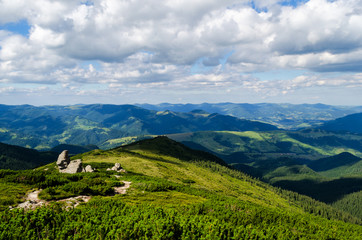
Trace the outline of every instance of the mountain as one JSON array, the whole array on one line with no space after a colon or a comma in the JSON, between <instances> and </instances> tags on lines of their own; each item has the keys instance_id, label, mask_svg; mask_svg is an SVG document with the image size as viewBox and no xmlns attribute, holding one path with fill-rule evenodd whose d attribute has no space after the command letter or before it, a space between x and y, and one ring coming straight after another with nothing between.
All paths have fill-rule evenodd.
<instances>
[{"instance_id":1,"label":"mountain","mask_svg":"<svg viewBox=\"0 0 362 240\"><path fill-rule=\"evenodd\" d=\"M344 152L349 152L357 156L362 156L362 136L354 134L328 132L323 130L313 129L298 131L247 131L240 132L230 131L212 131L198 132L183 134L174 134L166 135L178 142L182 142L188 145L192 143L193 147L203 150L207 149L209 151L216 154L229 163L247 163L256 159L270 159L284 157L298 158L302 160L318 159L324 156L332 156Z\"/></svg>"},{"instance_id":2,"label":"mountain","mask_svg":"<svg viewBox=\"0 0 362 240\"><path fill-rule=\"evenodd\" d=\"M43 189L39 195L43 200L54 201L39 209L24 211L20 209L4 210L0 212L0 239L30 239L34 238L63 239L71 238L86 239L219 239L324 239L332 238L341 239L358 239L362 234L361 220L346 213L302 195L278 189L214 161L208 161L208 154L201 154L164 137L160 137L104 151L99 149L73 157L83 159L84 164L90 164L99 171L92 173L79 173L74 175L57 173L54 167L55 163L44 166L34 171L0 171L0 205L6 207L11 202L16 204L16 195L20 198L25 189L39 188ZM81 194L91 196L90 200L77 206L69 206L65 212L67 204L64 198ZM131 182L126 194L113 195L110 191L113 187L119 187L122 181ZM106 171L107 165L113 165L119 162L127 172L121 173ZM13 194L7 194L11 190Z\"/></svg>"},{"instance_id":3,"label":"mountain","mask_svg":"<svg viewBox=\"0 0 362 240\"><path fill-rule=\"evenodd\" d=\"M57 158L57 154L53 152L39 152L35 150L22 147L16 146L0 143L0 169L12 169L16 170L23 169L30 169L52 162Z\"/></svg>"},{"instance_id":4,"label":"mountain","mask_svg":"<svg viewBox=\"0 0 362 240\"><path fill-rule=\"evenodd\" d=\"M189 112L193 110L198 109L213 113L217 113L225 115L229 115L244 119L260 121L275 125L284 129L297 129L309 127L322 124L326 121L333 120L350 114L362 112L362 106L334 106L322 104L285 104L263 103L252 104L246 103L213 103L191 104L177 104L163 103L155 105L147 104L139 104L136 105L148 109L160 111L169 110L179 112Z\"/></svg>"},{"instance_id":5,"label":"mountain","mask_svg":"<svg viewBox=\"0 0 362 240\"><path fill-rule=\"evenodd\" d=\"M347 152L344 152L337 155L329 157L319 159L308 164L309 167L318 172L325 171L345 166L350 166L362 160L361 158L357 157L352 154Z\"/></svg>"},{"instance_id":6,"label":"mountain","mask_svg":"<svg viewBox=\"0 0 362 240\"><path fill-rule=\"evenodd\" d=\"M130 136L157 135L198 131L217 130L242 131L249 130L257 131L276 130L275 126L268 124L255 121L245 120L230 116L226 116L215 113L211 114L206 112L194 111L186 113L181 113L169 111L154 111L130 105L111 105L96 104L92 105L52 106L35 107L28 105L14 106L0 105L0 141L10 144L29 147L42 150L49 149L60 144L84 145L96 145L103 148L108 148L113 147L112 142L117 142L117 139Z\"/></svg>"},{"instance_id":7,"label":"mountain","mask_svg":"<svg viewBox=\"0 0 362 240\"><path fill-rule=\"evenodd\" d=\"M357 133L361 134L362 132L362 113L355 113L357 114L353 114L324 123L320 128L325 130L337 132L346 132Z\"/></svg>"},{"instance_id":8,"label":"mountain","mask_svg":"<svg viewBox=\"0 0 362 240\"><path fill-rule=\"evenodd\" d=\"M362 190L362 163L361 159L362 153L362 135L339 133L335 133L314 129L308 129L303 131L237 132L220 131L216 132L197 132L186 134L174 134L166 136L196 149L205 150L218 156L233 167L273 185L294 191L324 202L332 204L342 198L348 198L348 195ZM360 209L359 205L353 208ZM353 209L352 205L347 209Z\"/></svg>"},{"instance_id":9,"label":"mountain","mask_svg":"<svg viewBox=\"0 0 362 240\"><path fill-rule=\"evenodd\" d=\"M54 147L49 151L54 152L55 152L59 154L65 150L68 150L68 154L73 155L74 155L91 151L92 150L98 149L99 148L95 145L91 145L83 146L67 144L61 144L59 145Z\"/></svg>"},{"instance_id":10,"label":"mountain","mask_svg":"<svg viewBox=\"0 0 362 240\"><path fill-rule=\"evenodd\" d=\"M170 156L185 161L192 161L194 160L208 162L214 162L226 166L227 164L221 159L210 153L202 151L192 149L165 136L159 136L152 139L147 139L139 141L120 147L122 149L135 151L136 150L145 150L157 154Z\"/></svg>"}]
</instances>

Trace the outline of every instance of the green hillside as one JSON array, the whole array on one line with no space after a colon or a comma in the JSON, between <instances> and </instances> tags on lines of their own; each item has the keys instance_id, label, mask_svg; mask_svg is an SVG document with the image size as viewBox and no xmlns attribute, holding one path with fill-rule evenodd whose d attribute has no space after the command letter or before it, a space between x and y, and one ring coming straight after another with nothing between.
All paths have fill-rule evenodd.
<instances>
[{"instance_id":1,"label":"green hillside","mask_svg":"<svg viewBox=\"0 0 362 240\"><path fill-rule=\"evenodd\" d=\"M357 156L362 156L362 135L339 133L335 133L319 130L308 129L301 131L245 131L241 132L229 131L210 131L168 135L171 138L177 141L184 142L187 144L192 143L194 147L199 146L204 150L207 149L223 157L228 163L248 161L247 157L251 157L253 162L255 158L296 157L311 159L317 159L326 156L332 156L344 152L348 152ZM239 155L243 155L245 159L240 159Z\"/></svg>"},{"instance_id":2,"label":"green hillside","mask_svg":"<svg viewBox=\"0 0 362 240\"><path fill-rule=\"evenodd\" d=\"M349 132L362 134L362 113L356 113L350 115L333 120L327 122L323 124L320 128L323 129L330 131L341 132Z\"/></svg>"},{"instance_id":3,"label":"green hillside","mask_svg":"<svg viewBox=\"0 0 362 240\"><path fill-rule=\"evenodd\" d=\"M21 194L17 186L22 185L25 189L38 188L44 189L39 197L56 200L60 198L82 194L93 195L92 199L87 203L81 203L80 206L63 211L62 207L65 203L57 202L35 210L24 211L16 209L0 211L0 239L7 239L181 239L358 239L362 233L361 221L349 215L310 198L269 186L242 173L217 163L222 161L214 156L209 162L209 154L192 150L165 137L159 137L152 140L147 140L109 150L95 150L75 156L83 159L84 164L90 164L99 170L95 173L81 173L73 175L56 173L53 163L33 171L0 171L0 187L9 186L6 191L13 191L12 197ZM120 181L131 181L131 186L124 195L112 195L108 190L113 186L120 186ZM104 170L118 161L127 172L117 173ZM3 206L11 202L1 190L0 200Z\"/></svg>"},{"instance_id":4,"label":"green hillside","mask_svg":"<svg viewBox=\"0 0 362 240\"><path fill-rule=\"evenodd\" d=\"M354 206L361 206L362 204L362 191L358 191L351 194L349 194L341 198L332 204L334 207L350 213L353 213L353 215L361 219L362 219L362 210L361 208L357 208Z\"/></svg>"},{"instance_id":5,"label":"green hillside","mask_svg":"<svg viewBox=\"0 0 362 240\"><path fill-rule=\"evenodd\" d=\"M57 156L57 154L53 152L39 152L35 150L21 147L2 143L0 143L0 169L12 169L16 170L25 169L31 169L48 163L53 161Z\"/></svg>"},{"instance_id":6,"label":"green hillside","mask_svg":"<svg viewBox=\"0 0 362 240\"><path fill-rule=\"evenodd\" d=\"M242 132L203 132L169 135L173 139L182 142L191 147L212 152L236 168L250 175L261 179L275 186L291 190L329 204L333 204L343 198L349 199L349 195L362 190L362 162L361 158L362 136L354 134L328 132L319 130L302 130L304 131ZM356 201L345 201L343 204L350 205L340 209L346 209L355 216L362 209L361 205L355 205ZM335 206L341 207L341 203Z\"/></svg>"}]
</instances>

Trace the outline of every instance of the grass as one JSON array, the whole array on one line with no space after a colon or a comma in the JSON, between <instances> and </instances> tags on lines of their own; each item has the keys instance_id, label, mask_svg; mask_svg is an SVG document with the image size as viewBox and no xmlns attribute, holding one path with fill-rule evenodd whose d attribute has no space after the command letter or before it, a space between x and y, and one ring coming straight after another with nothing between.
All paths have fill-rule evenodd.
<instances>
[{"instance_id":1,"label":"grass","mask_svg":"<svg viewBox=\"0 0 362 240\"><path fill-rule=\"evenodd\" d=\"M226 133L233 134L238 136L250 138L259 141L263 141L267 138L270 138L270 135L265 133L250 131L239 132L231 131L219 131L222 133Z\"/></svg>"},{"instance_id":2,"label":"grass","mask_svg":"<svg viewBox=\"0 0 362 240\"><path fill-rule=\"evenodd\" d=\"M207 200L199 196L196 196L176 191L169 191L165 192L141 192L133 193L126 195L120 195L116 198L121 198L123 203L124 202L131 205L144 204L158 206L176 207L194 204L202 203Z\"/></svg>"},{"instance_id":3,"label":"grass","mask_svg":"<svg viewBox=\"0 0 362 240\"><path fill-rule=\"evenodd\" d=\"M0 182L0 210L4 210L8 205L13 206L21 202L23 197L26 193L28 191L31 189L30 187L22 184L8 183L6 183Z\"/></svg>"},{"instance_id":4,"label":"grass","mask_svg":"<svg viewBox=\"0 0 362 240\"><path fill-rule=\"evenodd\" d=\"M97 150L87 154L83 154L82 157L84 164L95 162L101 162L114 163L119 162L126 171L138 174L165 179L180 184L184 184L185 180L194 182L191 187L202 189L212 189L213 192L223 195L238 197L238 199L270 207L281 207L295 210L296 212L301 210L290 206L287 201L274 192L267 189L252 182L245 181L245 179L239 179L226 174L221 174L217 172L190 162L182 161L178 159L163 155L159 155L155 153L138 150L129 152L116 150L106 152ZM227 167L223 167L225 172ZM76 159L81 156L75 156Z\"/></svg>"},{"instance_id":5,"label":"grass","mask_svg":"<svg viewBox=\"0 0 362 240\"><path fill-rule=\"evenodd\" d=\"M93 184L90 188L104 185L109 186L117 181L128 181L133 182L125 195L99 194L77 208L66 211L56 208L43 208L32 211L9 211L0 216L2 221L3 236L10 236L18 229L23 229L12 236L23 236L24 231L28 236L48 238L67 238L62 236L75 236L74 232L81 233L85 229L89 230L78 238L107 238L105 234L113 231L109 236L118 237L113 233L123 227L122 234L129 229L130 233L125 239L141 239L136 236L146 236L142 231L135 235L138 225L144 227L146 233L156 234L163 229L169 235L161 237L154 235L153 239L173 239L172 234L181 233L190 234L190 238L183 234L183 239L233 239L229 236L238 239L272 239L282 238L295 239L317 239L338 238L343 239L350 234L345 231L352 231L355 237L361 229L359 226L325 219L329 218L342 220L344 216L323 214L319 212L314 216L308 213L314 213L316 202L272 187L249 177L244 174L213 162L198 158L203 156L195 154L195 159L184 158L195 152L186 148L181 148L178 143L159 141L157 139L106 151L99 149L73 157L82 158L84 166L88 164L99 169L99 173L80 173L72 175L55 173L54 163L41 167L34 171L27 169L24 180L34 179L49 187L45 189L61 190L60 194L69 193L79 195L79 191L89 183ZM128 172L124 173L109 172L105 169L117 162ZM32 213L37 218L35 227L31 221L26 222L25 232L24 223L18 219L31 219ZM229 235L237 228L246 233L240 235ZM182 160L174 156L179 153L184 153ZM52 230L56 232L58 237L51 237ZM195 236L200 232L206 232L205 235ZM42 231L43 236L33 230ZM304 199L304 207L299 199ZM46 175L44 180L40 175ZM20 189L13 188L15 192Z\"/></svg>"}]
</instances>

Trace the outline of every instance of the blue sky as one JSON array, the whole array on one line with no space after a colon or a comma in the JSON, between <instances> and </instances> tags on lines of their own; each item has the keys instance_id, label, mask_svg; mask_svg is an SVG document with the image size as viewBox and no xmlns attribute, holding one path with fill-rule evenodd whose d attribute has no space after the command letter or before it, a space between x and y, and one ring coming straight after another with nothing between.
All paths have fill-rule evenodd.
<instances>
[{"instance_id":1,"label":"blue sky","mask_svg":"<svg viewBox=\"0 0 362 240\"><path fill-rule=\"evenodd\" d=\"M190 0L174 1L170 0L128 1L104 0L93 1L47 0L30 1L22 0L2 0L0 4L0 104L31 104L36 105L94 103L154 103L169 102L173 103L230 102L265 102L320 103L339 105L362 105L362 40L362 0L329 0L291 1L261 0L248 1Z\"/></svg>"}]
</instances>

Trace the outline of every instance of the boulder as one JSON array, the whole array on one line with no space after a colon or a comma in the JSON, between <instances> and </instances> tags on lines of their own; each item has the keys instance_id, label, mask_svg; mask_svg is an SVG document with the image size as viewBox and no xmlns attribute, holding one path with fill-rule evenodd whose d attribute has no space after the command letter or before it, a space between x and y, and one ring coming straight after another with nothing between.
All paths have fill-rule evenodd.
<instances>
[{"instance_id":1,"label":"boulder","mask_svg":"<svg viewBox=\"0 0 362 240\"><path fill-rule=\"evenodd\" d=\"M115 166L111 168L116 171L117 171L123 168L121 167L120 163L115 163Z\"/></svg>"},{"instance_id":2,"label":"boulder","mask_svg":"<svg viewBox=\"0 0 362 240\"><path fill-rule=\"evenodd\" d=\"M56 164L58 165L59 170L62 170L67 168L70 162L70 159L68 155L68 150L64 150L58 157Z\"/></svg>"},{"instance_id":3,"label":"boulder","mask_svg":"<svg viewBox=\"0 0 362 240\"><path fill-rule=\"evenodd\" d=\"M90 166L92 165L87 165L84 169L85 172L94 172L94 169Z\"/></svg>"},{"instance_id":4,"label":"boulder","mask_svg":"<svg viewBox=\"0 0 362 240\"><path fill-rule=\"evenodd\" d=\"M120 163L115 163L115 164L112 168L108 168L107 171L112 171L123 172L127 172L121 167Z\"/></svg>"},{"instance_id":5,"label":"boulder","mask_svg":"<svg viewBox=\"0 0 362 240\"><path fill-rule=\"evenodd\" d=\"M80 159L76 159L78 160L74 160L70 161L69 166L68 164L67 168L63 169L59 169L60 172L65 173L78 173L83 171L82 162L82 160Z\"/></svg>"}]
</instances>

